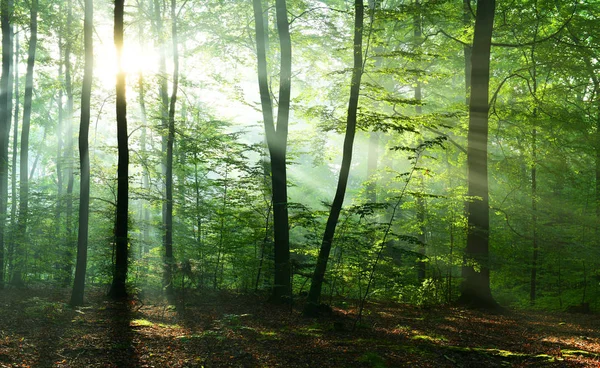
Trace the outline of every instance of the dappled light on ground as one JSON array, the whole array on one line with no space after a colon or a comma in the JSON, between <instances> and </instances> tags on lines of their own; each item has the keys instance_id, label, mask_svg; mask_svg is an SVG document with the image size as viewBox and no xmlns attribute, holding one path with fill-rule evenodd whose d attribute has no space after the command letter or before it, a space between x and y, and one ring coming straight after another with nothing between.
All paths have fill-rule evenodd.
<instances>
[{"instance_id":1,"label":"dappled light on ground","mask_svg":"<svg viewBox=\"0 0 600 368\"><path fill-rule=\"evenodd\" d=\"M63 303L68 293L52 293L41 290L0 290L0 367L341 367L498 367L505 366L528 367L597 367L600 360L600 323L595 316L505 311L502 315L450 307L424 309L398 304L370 304L362 320L353 331L355 314L335 307L332 315L313 320L300 316L300 305L275 307L266 303L262 296L206 292L186 296L186 305L179 302L169 303L162 297L126 303L107 302L99 292L92 293L86 307L73 309Z\"/></svg>"}]
</instances>

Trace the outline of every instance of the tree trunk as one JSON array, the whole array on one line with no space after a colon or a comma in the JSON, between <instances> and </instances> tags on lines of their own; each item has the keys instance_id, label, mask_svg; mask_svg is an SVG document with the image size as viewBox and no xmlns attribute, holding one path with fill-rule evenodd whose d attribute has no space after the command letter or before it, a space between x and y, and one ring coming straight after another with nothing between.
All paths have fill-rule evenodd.
<instances>
[{"instance_id":1,"label":"tree trunk","mask_svg":"<svg viewBox=\"0 0 600 368\"><path fill-rule=\"evenodd\" d=\"M419 253L424 256L426 252L425 246L426 240L426 228L425 224L426 212L426 201L424 196L420 196L416 198L417 204L417 221L419 225L419 231L418 238L420 242L419 247ZM422 39L420 5L419 1L415 0L415 5L418 11L415 13L413 21L413 33L415 50L418 50L422 41ZM418 73L415 78L414 97L416 103L415 108L416 115L422 115L422 110L421 102L422 100L422 82ZM426 262L424 262L425 257L418 259L417 272L417 278L420 285L424 282L426 275ZM420 175L421 193L424 194L425 190L425 179L424 174ZM417 64L415 69L419 70L421 65ZM417 63L420 61L417 55Z\"/></svg>"},{"instance_id":2,"label":"tree trunk","mask_svg":"<svg viewBox=\"0 0 600 368\"><path fill-rule=\"evenodd\" d=\"M531 201L532 217L532 226L533 230L532 235L532 261L531 268L530 291L530 303L534 306L536 298L538 259L539 248L538 248L537 225L537 151L537 147L536 143L537 137L537 132L535 126L532 130L532 154L531 177L531 193L532 197ZM538 117L534 108L534 120Z\"/></svg>"},{"instance_id":3,"label":"tree trunk","mask_svg":"<svg viewBox=\"0 0 600 368\"><path fill-rule=\"evenodd\" d=\"M172 235L167 229L167 218L168 208L167 189L168 165L169 167L168 159L169 155L168 151L169 141L169 101L167 77L166 66L166 53L164 43L162 14L161 9L161 5L159 0L154 0L154 15L156 38L157 42L156 45L159 49L159 95L161 100L160 109L160 132L162 139L162 174L165 179L165 184L163 189L165 193L162 204L163 246L165 250L164 257L163 287L166 288L167 293L170 293L170 275L172 252L172 247L168 243L173 244L167 238ZM172 157L171 159L171 167L172 165ZM170 175L172 178L172 170Z\"/></svg>"},{"instance_id":4,"label":"tree trunk","mask_svg":"<svg viewBox=\"0 0 600 368\"><path fill-rule=\"evenodd\" d=\"M0 19L2 34L2 70L0 78L0 288L4 288L5 276L5 263L4 259L5 237L7 212L8 194L8 155L9 137L12 108L12 90L9 77L12 61L12 46L10 16L13 10L13 0L2 0L0 3Z\"/></svg>"},{"instance_id":5,"label":"tree trunk","mask_svg":"<svg viewBox=\"0 0 600 368\"><path fill-rule=\"evenodd\" d=\"M378 168L379 148L380 137L379 132L371 131L369 135L369 141L367 163L367 179L368 181L366 189L366 195L368 202L373 203L377 203L377 182L376 173Z\"/></svg>"},{"instance_id":6,"label":"tree trunk","mask_svg":"<svg viewBox=\"0 0 600 368\"><path fill-rule=\"evenodd\" d=\"M118 72L116 80L116 111L117 125L118 159L117 180L118 186L115 231L115 266L111 288L109 294L114 299L127 298L126 283L128 268L128 172L129 159L127 126L126 107L126 75L122 66L124 0L115 0L114 17L114 40L117 57Z\"/></svg>"},{"instance_id":7,"label":"tree trunk","mask_svg":"<svg viewBox=\"0 0 600 368\"><path fill-rule=\"evenodd\" d=\"M67 185L65 201L65 218L66 224L65 228L66 232L65 237L64 259L63 270L63 286L71 285L72 270L73 266L74 234L73 225L73 200L74 178L74 157L73 153L74 149L73 130L74 95L73 96L71 54L72 46L72 24L73 20L72 11L72 0L67 1L67 17L64 61L65 67L65 90L67 98L66 118L65 116L66 126L65 134L66 136L64 158L64 162L66 166Z\"/></svg>"},{"instance_id":8,"label":"tree trunk","mask_svg":"<svg viewBox=\"0 0 600 368\"><path fill-rule=\"evenodd\" d=\"M28 206L29 200L29 176L28 170L29 135L31 118L33 94L33 77L37 40L37 20L38 0L32 0L30 12L30 33L24 97L23 120L21 136L20 155L20 186L19 191L20 195L18 225L18 234L20 241L16 244L14 276L13 281L15 285L20 286L23 284L22 274L25 270L25 258L27 239Z\"/></svg>"},{"instance_id":9,"label":"tree trunk","mask_svg":"<svg viewBox=\"0 0 600 368\"><path fill-rule=\"evenodd\" d=\"M20 48L19 43L18 34L14 34L14 29L11 28L11 32L14 36L15 49L14 56L14 94L15 98L14 109L14 118L12 157L11 195L12 200L11 203L11 233L7 241L7 264L11 265L16 241L15 237L17 233L17 209L18 201L15 199L18 197L17 190L17 181L19 168L17 165L17 158L19 154L19 99L19 70L18 72L19 56L18 51ZM11 270L8 266L9 274Z\"/></svg>"},{"instance_id":10,"label":"tree trunk","mask_svg":"<svg viewBox=\"0 0 600 368\"><path fill-rule=\"evenodd\" d=\"M280 54L281 58L277 126L274 125L273 108L268 83L266 52L266 35L264 27L264 19L261 0L253 0L255 21L258 67L258 79L265 130L271 159L272 187L274 222L274 261L275 265L274 282L271 299L274 303L285 302L291 293L289 253L289 224L287 204L287 180L286 157L291 84L291 43L287 13L286 0L276 0L277 27L280 43Z\"/></svg>"},{"instance_id":11,"label":"tree trunk","mask_svg":"<svg viewBox=\"0 0 600 368\"><path fill-rule=\"evenodd\" d=\"M58 91L57 106L58 112L58 116L56 129L57 141L56 161L57 191L55 211L55 232L54 236L57 244L56 249L57 253L62 254L61 221L63 197L63 122L64 118L63 101L63 89L61 85ZM59 55L63 55L63 47L62 34L59 34L58 45ZM63 80L63 63L59 62L58 77L61 84ZM56 262L55 269L60 270L60 262ZM62 5L59 9L62 11Z\"/></svg>"},{"instance_id":12,"label":"tree trunk","mask_svg":"<svg viewBox=\"0 0 600 368\"><path fill-rule=\"evenodd\" d=\"M85 281L87 258L89 216L90 178L89 145L88 141L90 117L90 106L93 71L93 0L85 0L84 31L84 44L85 60L81 102L81 112L79 138L79 145L81 174L80 183L79 218L77 252L77 257L74 284L70 303L74 306L82 305L84 296Z\"/></svg>"},{"instance_id":13,"label":"tree trunk","mask_svg":"<svg viewBox=\"0 0 600 368\"><path fill-rule=\"evenodd\" d=\"M171 294L173 290L172 280L173 254L173 158L173 153L175 134L175 113L177 97L179 72L178 40L177 35L176 8L176 0L171 0L172 42L173 61L174 65L173 76L172 90L169 107L169 115L167 139L166 186L165 184L166 198L166 207L164 224L165 228L165 258L164 283L167 293Z\"/></svg>"},{"instance_id":14,"label":"tree trunk","mask_svg":"<svg viewBox=\"0 0 600 368\"><path fill-rule=\"evenodd\" d=\"M472 306L493 307L497 305L491 294L490 285L489 254L489 209L487 155L489 98L490 53L495 7L495 0L480 0L477 7L472 53L471 80L471 95L469 107L470 118L469 122L467 159L468 175L468 193L470 200L467 204L468 212L468 224L467 243L463 268L463 282L459 302Z\"/></svg>"},{"instance_id":15,"label":"tree trunk","mask_svg":"<svg viewBox=\"0 0 600 368\"><path fill-rule=\"evenodd\" d=\"M470 102L471 76L471 67L472 47L466 44L463 46L463 50L465 62L464 68L465 80L465 95L466 105L469 106ZM463 0L463 26L468 27L470 24L471 13L470 6L470 0Z\"/></svg>"},{"instance_id":16,"label":"tree trunk","mask_svg":"<svg viewBox=\"0 0 600 368\"><path fill-rule=\"evenodd\" d=\"M150 176L148 168L147 130L147 111L145 103L145 90L144 73L140 69L138 77L138 99L140 111L141 125L141 137L140 137L142 169L142 188L144 193L148 193L150 189ZM141 199L140 221L142 225L142 231L140 245L140 259L149 251L150 227L150 215L149 204L147 200ZM146 38L144 27L144 23L140 21L138 25L139 42L141 46ZM144 2L138 3L138 17L143 20L145 10L143 7ZM153 6L150 3L150 8Z\"/></svg>"},{"instance_id":17,"label":"tree trunk","mask_svg":"<svg viewBox=\"0 0 600 368\"><path fill-rule=\"evenodd\" d=\"M353 45L354 57L354 62L351 83L350 96L348 105L347 120L347 124L343 148L343 157L336 192L327 222L309 292L306 305L303 313L308 316L314 316L318 314L318 305L320 300L323 281L338 219L340 214L343 203L349 176L357 119L357 113L363 64L362 46L364 9L363 0L355 0L354 41Z\"/></svg>"}]
</instances>

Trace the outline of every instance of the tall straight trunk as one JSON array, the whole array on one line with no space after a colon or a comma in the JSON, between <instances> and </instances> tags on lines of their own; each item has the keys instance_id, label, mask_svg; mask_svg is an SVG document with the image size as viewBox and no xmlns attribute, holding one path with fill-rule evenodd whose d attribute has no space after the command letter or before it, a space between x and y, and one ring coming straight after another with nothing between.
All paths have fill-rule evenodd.
<instances>
[{"instance_id":1,"label":"tall straight trunk","mask_svg":"<svg viewBox=\"0 0 600 368\"><path fill-rule=\"evenodd\" d=\"M274 262L275 266L274 281L271 300L276 303L285 301L291 293L291 287L289 253L289 224L287 202L287 178L286 159L291 83L291 63L292 53L286 2L285 0L276 0L276 8L277 26L280 45L280 75L277 123L275 128L272 103L269 90L266 55L266 35L264 27L264 18L261 0L253 0L256 33L259 89L261 98L261 104L267 141L271 162L271 169L274 224Z\"/></svg>"},{"instance_id":2,"label":"tall straight trunk","mask_svg":"<svg viewBox=\"0 0 600 368\"><path fill-rule=\"evenodd\" d=\"M85 0L84 21L84 47L85 59L81 101L81 111L79 135L79 145L81 174L80 183L79 218L77 252L77 257L74 284L70 303L75 306L83 304L87 258L89 219L90 181L89 142L90 105L93 73L93 0Z\"/></svg>"},{"instance_id":3,"label":"tall straight trunk","mask_svg":"<svg viewBox=\"0 0 600 368\"><path fill-rule=\"evenodd\" d=\"M55 237L57 244L62 243L61 235L61 224L63 196L63 125L64 115L63 102L64 92L62 86L58 91L57 103L58 115L56 130L57 140L56 160L57 192L55 211ZM64 76L63 67L63 62L59 62L58 79L62 84ZM59 37L58 42L59 55L63 55L63 48L62 33ZM62 252L62 246L57 245L57 252Z\"/></svg>"},{"instance_id":4,"label":"tall straight trunk","mask_svg":"<svg viewBox=\"0 0 600 368\"><path fill-rule=\"evenodd\" d=\"M597 102L598 104L596 108L597 112L596 121L596 130L595 165L595 184L596 220L595 237L597 246L600 246L600 224L600 204L600 102ZM600 90L600 85L599 87L596 96L599 96Z\"/></svg>"},{"instance_id":5,"label":"tall straight trunk","mask_svg":"<svg viewBox=\"0 0 600 368\"><path fill-rule=\"evenodd\" d=\"M531 305L534 305L536 300L537 284L538 259L539 255L539 248L537 228L538 217L537 208L537 130L536 126L538 115L537 107L534 107L532 116L533 120L532 137L532 143L531 147L532 151L531 176L531 191L532 229L532 259L531 266L530 289L530 301ZM535 56L535 46L532 46L530 53L530 58L532 67L530 74L532 81L532 91L533 97L537 99L537 72ZM535 37L537 37L538 25L537 23L535 30L536 30Z\"/></svg>"},{"instance_id":6,"label":"tall straight trunk","mask_svg":"<svg viewBox=\"0 0 600 368\"><path fill-rule=\"evenodd\" d=\"M18 35L12 30L11 32L14 36L14 75L14 91L15 101L14 105L13 134L12 161L11 190L11 234L7 240L7 262L10 275L10 265L12 261L16 241L15 236L17 232L17 207L18 203L17 198L17 182L19 167L17 166L17 162L19 142L19 103L19 73L18 68L19 58L18 51L20 47Z\"/></svg>"},{"instance_id":7,"label":"tall straight trunk","mask_svg":"<svg viewBox=\"0 0 600 368\"><path fill-rule=\"evenodd\" d=\"M426 237L425 216L426 218L426 201L424 196L420 196L416 198L417 206L417 221L419 225L419 230L418 239L420 243L419 246L419 253L425 255L426 251L425 247ZM415 6L417 10L415 13L413 21L413 27L414 45L416 51L420 46L422 36L421 25L420 2L415 0ZM415 115L422 115L422 108L421 104L422 98L422 82L418 71L415 79L414 92L414 98L416 103L415 108ZM425 279L426 275L426 265L424 257L418 260L417 273L418 282L422 284ZM425 187L425 178L422 174L420 178L421 191L424 195ZM419 70L422 65L417 65L415 69ZM419 61L419 57L417 57L417 64Z\"/></svg>"},{"instance_id":8,"label":"tall straight trunk","mask_svg":"<svg viewBox=\"0 0 600 368\"><path fill-rule=\"evenodd\" d=\"M369 203L377 203L377 179L375 175L378 169L380 137L380 133L373 129L369 135L367 162L367 175L366 198ZM369 13L370 29L374 28L375 13L377 8L381 2L380 0L369 0L368 5L371 10ZM375 56L375 67L377 68L381 67L383 58L379 56ZM375 53L378 54L383 53L383 46L375 46Z\"/></svg>"},{"instance_id":9,"label":"tall straight trunk","mask_svg":"<svg viewBox=\"0 0 600 368\"><path fill-rule=\"evenodd\" d=\"M488 133L489 91L490 59L491 44L495 7L495 0L480 0L477 6L472 54L471 79L471 96L469 106L469 121L467 159L468 175L468 193L470 200L467 204L468 229L464 263L462 271L464 278L459 302L472 306L493 307L497 305L491 294L490 285L489 254L489 205L487 155Z\"/></svg>"},{"instance_id":10,"label":"tall straight trunk","mask_svg":"<svg viewBox=\"0 0 600 368\"><path fill-rule=\"evenodd\" d=\"M115 233L115 265L112 284L109 294L113 299L127 298L126 283L128 268L128 196L129 192L128 171L129 159L126 108L126 75L123 69L122 62L124 27L123 19L124 13L124 0L115 0L114 17L114 41L116 50L118 70L116 81L116 109L118 153L117 184L118 182Z\"/></svg>"},{"instance_id":11,"label":"tall straight trunk","mask_svg":"<svg viewBox=\"0 0 600 368\"><path fill-rule=\"evenodd\" d=\"M38 0L32 0L30 12L30 33L24 97L23 120L21 135L20 156L20 186L19 191L20 195L18 225L19 242L16 246L14 276L13 280L14 284L19 285L23 284L22 274L25 267L25 258L27 239L28 206L29 202L29 176L28 170L29 135L31 118L33 94L33 76L37 43L37 22Z\"/></svg>"},{"instance_id":12,"label":"tall straight trunk","mask_svg":"<svg viewBox=\"0 0 600 368\"><path fill-rule=\"evenodd\" d=\"M138 77L138 100L140 111L141 125L141 135L140 139L142 162L142 189L146 194L150 187L150 182L147 158L148 158L147 147L147 111L145 103L145 84L143 71L140 69ZM149 227L150 215L149 206L146 200L142 199L140 215L143 230L141 236L140 257L149 252L148 245L150 234ZM138 33L140 46L146 37L143 22L138 22ZM139 19L144 19L144 14L145 10L143 7L144 2L142 0L138 5L138 13ZM152 3L149 7L152 8Z\"/></svg>"},{"instance_id":13,"label":"tall straight trunk","mask_svg":"<svg viewBox=\"0 0 600 368\"><path fill-rule=\"evenodd\" d=\"M164 223L165 229L165 262L164 279L163 281L166 286L167 293L172 293L172 287L173 243L173 153L175 134L175 113L178 87L179 69L178 43L177 34L176 9L176 0L171 0L172 41L173 63L174 64L172 90L169 108L169 117L167 138L166 179L165 189L166 199L166 207Z\"/></svg>"},{"instance_id":14,"label":"tall straight trunk","mask_svg":"<svg viewBox=\"0 0 600 368\"><path fill-rule=\"evenodd\" d=\"M465 95L466 105L469 106L470 100L471 78L471 67L472 47L466 44L463 46L463 50L465 62L464 66L465 82ZM470 24L471 13L470 6L470 0L463 0L463 26L468 27Z\"/></svg>"},{"instance_id":15,"label":"tall straight trunk","mask_svg":"<svg viewBox=\"0 0 600 368\"><path fill-rule=\"evenodd\" d=\"M363 69L363 52L362 48L364 7L363 0L355 0L354 39L353 46L354 60L350 92L347 115L346 130L343 148L343 155L339 178L335 195L326 225L314 273L312 277L310 289L304 311L304 315L313 316L318 314L318 305L320 300L323 282L329 256L331 249L337 223L342 207L349 177L357 119L357 113L361 80Z\"/></svg>"},{"instance_id":16,"label":"tall straight trunk","mask_svg":"<svg viewBox=\"0 0 600 368\"><path fill-rule=\"evenodd\" d=\"M9 172L8 157L9 135L10 130L12 111L12 89L10 85L10 73L12 61L12 46L10 17L13 10L13 0L0 0L0 23L2 34L2 70L0 78L0 288L4 288L5 276L5 262L4 258L5 241L8 195L8 170Z\"/></svg>"},{"instance_id":17,"label":"tall straight trunk","mask_svg":"<svg viewBox=\"0 0 600 368\"><path fill-rule=\"evenodd\" d=\"M65 145L64 160L66 167L66 176L67 184L65 202L65 215L66 227L65 242L63 268L63 285L67 287L71 282L73 263L72 258L74 248L73 211L74 168L74 157L73 120L74 100L72 82L72 72L71 57L72 43L71 39L73 18L72 13L72 0L67 1L67 17L65 47L64 63L65 71L65 91L67 96L66 119L65 133L66 137Z\"/></svg>"},{"instance_id":18,"label":"tall straight trunk","mask_svg":"<svg viewBox=\"0 0 600 368\"><path fill-rule=\"evenodd\" d=\"M168 162L168 158L169 112L169 101L167 77L166 64L166 53L163 32L163 24L161 8L161 2L158 0L154 0L154 18L156 37L156 45L159 50L159 96L161 100L160 107L160 132L162 139L162 160L161 162L162 174L165 179L165 184L163 189L165 194L162 203L163 245L165 249L164 260L163 287L165 287L167 292L170 292L170 275L167 279L168 274L167 270L171 268L170 261L170 257L167 257L168 239L166 226L167 220L167 209L166 182Z\"/></svg>"},{"instance_id":19,"label":"tall straight trunk","mask_svg":"<svg viewBox=\"0 0 600 368\"><path fill-rule=\"evenodd\" d=\"M142 185L144 192L148 191L150 187L150 181L147 163L147 116L145 102L145 91L143 73L140 72L138 81L139 97L139 103L140 107L142 128L140 142L142 153L143 166ZM143 229L141 243L141 255L148 253L148 244L150 237L149 225L150 217L150 212L146 201L142 200L141 212Z\"/></svg>"},{"instance_id":20,"label":"tall straight trunk","mask_svg":"<svg viewBox=\"0 0 600 368\"><path fill-rule=\"evenodd\" d=\"M536 299L537 277L538 261L539 251L537 231L537 220L538 216L537 211L537 139L537 131L535 127L532 130L532 154L531 177L531 193L532 197L531 201L532 215L532 225L533 229L532 236L532 261L531 268L530 291L530 304L535 304ZM534 111L534 119L537 117Z\"/></svg>"}]
</instances>

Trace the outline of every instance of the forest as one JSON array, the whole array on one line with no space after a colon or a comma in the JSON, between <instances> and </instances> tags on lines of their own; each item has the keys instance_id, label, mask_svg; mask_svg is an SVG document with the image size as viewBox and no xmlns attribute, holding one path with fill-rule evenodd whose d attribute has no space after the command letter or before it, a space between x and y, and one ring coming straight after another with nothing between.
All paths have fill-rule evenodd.
<instances>
[{"instance_id":1,"label":"forest","mask_svg":"<svg viewBox=\"0 0 600 368\"><path fill-rule=\"evenodd\" d=\"M600 257L600 1L594 0L126 0L0 0L2 67L0 78L0 367L487 367L514 366L597 367L600 361Z\"/></svg>"}]
</instances>

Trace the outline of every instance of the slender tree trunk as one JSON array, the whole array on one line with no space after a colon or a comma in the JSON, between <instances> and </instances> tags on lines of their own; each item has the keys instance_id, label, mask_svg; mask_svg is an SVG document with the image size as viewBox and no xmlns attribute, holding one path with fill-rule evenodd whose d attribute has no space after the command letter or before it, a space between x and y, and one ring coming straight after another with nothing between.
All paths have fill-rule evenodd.
<instances>
[{"instance_id":1,"label":"slender tree trunk","mask_svg":"<svg viewBox=\"0 0 600 368\"><path fill-rule=\"evenodd\" d=\"M377 179L375 175L377 171L378 167L380 133L375 131L371 131L369 135L369 141L367 163L367 177L368 183L366 188L367 196L367 200L371 203L377 203Z\"/></svg>"},{"instance_id":2,"label":"slender tree trunk","mask_svg":"<svg viewBox=\"0 0 600 368\"><path fill-rule=\"evenodd\" d=\"M168 237L173 235L167 229L168 206L166 177L168 176L168 168L169 124L169 101L166 64L165 38L163 34L163 24L161 8L161 2L158 0L154 0L154 18L157 43L156 45L159 49L159 95L161 100L160 111L160 126L162 141L162 174L165 179L164 191L164 195L162 203L163 245L165 250L164 261L163 286L169 295L171 289L170 280L170 275L172 252L172 240L168 241ZM171 256L166 256L168 252Z\"/></svg>"},{"instance_id":3,"label":"slender tree trunk","mask_svg":"<svg viewBox=\"0 0 600 368\"><path fill-rule=\"evenodd\" d=\"M495 0L480 0L477 7L472 55L471 78L471 95L469 107L470 117L469 123L467 160L468 174L468 193L471 201L467 203L468 213L468 222L467 245L465 251L465 262L463 266L463 275L464 279L459 302L472 306L493 307L497 305L491 294L490 285L489 254L489 207L487 155L489 98L490 53L495 7Z\"/></svg>"},{"instance_id":4,"label":"slender tree trunk","mask_svg":"<svg viewBox=\"0 0 600 368\"><path fill-rule=\"evenodd\" d=\"M11 31L14 36L15 49L14 56L14 94L15 98L14 119L12 157L11 195L11 234L8 239L7 260L7 264L10 265L13 257L17 231L17 209L18 201L16 200L18 196L17 191L17 181L19 169L17 165L17 158L19 155L18 145L19 139L19 73L18 68L19 58L18 51L20 47L19 43L18 34L14 34L14 31ZM9 275L11 268L9 265Z\"/></svg>"},{"instance_id":5,"label":"slender tree trunk","mask_svg":"<svg viewBox=\"0 0 600 368\"><path fill-rule=\"evenodd\" d=\"M539 249L537 227L538 214L537 211L537 136L536 121L538 117L537 107L534 107L532 116L533 120L532 137L532 142L531 187L531 196L532 224L532 260L531 267L530 290L530 301L531 305L534 305L536 300L537 278L538 265ZM537 73L535 55L535 47L531 47L531 59L532 69L530 73L532 80L532 92L534 97L536 97L537 91ZM535 36L537 36L538 25L536 23L536 31Z\"/></svg>"},{"instance_id":6,"label":"slender tree trunk","mask_svg":"<svg viewBox=\"0 0 600 368\"><path fill-rule=\"evenodd\" d=\"M380 138L380 132L373 129L370 133L369 136L367 163L367 175L366 198L371 203L376 203L378 198L377 195L377 179L376 174L378 169ZM382 0L368 0L368 5L371 10L369 15L370 21L370 29L373 29L375 18L375 12ZM377 55L375 58L375 67L377 68L381 67L383 58ZM383 52L383 46L375 46L375 54L379 54Z\"/></svg>"},{"instance_id":7,"label":"slender tree trunk","mask_svg":"<svg viewBox=\"0 0 600 368\"><path fill-rule=\"evenodd\" d=\"M165 258L164 283L168 294L172 293L173 289L172 282L173 250L173 152L175 136L175 114L178 88L179 70L178 42L177 33L176 10L176 0L171 0L172 41L173 61L174 65L172 90L169 107L169 117L167 139L166 186L165 184L166 194L166 208L164 224L165 228Z\"/></svg>"},{"instance_id":8,"label":"slender tree trunk","mask_svg":"<svg viewBox=\"0 0 600 368\"><path fill-rule=\"evenodd\" d=\"M85 0L84 31L84 44L85 60L81 102L81 112L79 136L79 147L81 172L80 185L79 216L77 257L74 284L71 299L71 306L83 305L87 256L89 217L90 181L89 142L88 144L90 116L90 106L93 72L93 0Z\"/></svg>"},{"instance_id":9,"label":"slender tree trunk","mask_svg":"<svg viewBox=\"0 0 600 368\"><path fill-rule=\"evenodd\" d=\"M56 163L57 189L57 193L55 211L55 227L56 251L58 254L62 254L63 245L61 244L63 240L61 236L62 230L61 220L63 208L62 209L63 199L63 122L64 118L63 99L63 94L64 92L62 86L64 76L63 75L63 61L59 62L58 78L61 84L61 88L59 88L57 101L58 117L56 130L57 140ZM63 48L62 33L59 37L58 43L59 55L63 55ZM55 267L58 271L60 268L60 262L57 262ZM62 6L58 9L62 10Z\"/></svg>"},{"instance_id":10,"label":"slender tree trunk","mask_svg":"<svg viewBox=\"0 0 600 368\"><path fill-rule=\"evenodd\" d=\"M338 219L341 211L347 186L349 176L357 119L357 113L361 80L363 69L363 52L362 48L364 8L363 0L355 0L354 40L353 44L354 62L351 83L350 96L348 106L346 130L343 148L343 157L336 192L326 225L325 230L314 273L312 278L311 285L304 311L304 315L313 316L318 314L318 305L320 300L323 281Z\"/></svg>"},{"instance_id":11,"label":"slender tree trunk","mask_svg":"<svg viewBox=\"0 0 600 368\"><path fill-rule=\"evenodd\" d=\"M71 281L73 264L74 237L73 224L73 200L74 178L74 157L73 122L74 100L72 82L72 67L71 63L72 37L72 24L73 20L72 11L72 0L67 1L67 16L66 33L64 62L65 70L65 89L67 97L66 119L66 128L65 132L66 136L64 159L66 165L67 185L65 204L66 237L65 241L63 275L63 286L70 285Z\"/></svg>"},{"instance_id":12,"label":"slender tree trunk","mask_svg":"<svg viewBox=\"0 0 600 368\"><path fill-rule=\"evenodd\" d=\"M10 19L13 9L13 0L0 0L0 19L2 34L2 70L0 78L0 288L4 288L5 276L5 262L4 257L7 210L8 196L8 156L9 136L12 112L12 89L10 86L10 73L12 61L12 51L11 26Z\"/></svg>"},{"instance_id":13,"label":"slender tree trunk","mask_svg":"<svg viewBox=\"0 0 600 368\"><path fill-rule=\"evenodd\" d=\"M128 268L128 196L129 192L128 171L129 160L126 106L126 75L122 66L123 40L123 32L124 0L115 0L114 17L114 40L117 56L118 72L116 80L116 109L117 125L118 159L117 180L118 184L117 195L116 221L115 226L115 266L111 288L109 294L114 299L121 299L127 297L126 283Z\"/></svg>"},{"instance_id":14,"label":"slender tree trunk","mask_svg":"<svg viewBox=\"0 0 600 368\"><path fill-rule=\"evenodd\" d=\"M417 221L419 225L419 231L418 238L420 242L419 247L419 253L424 256L426 252L425 246L426 242L426 228L425 224L426 212L426 201L424 196L420 196L416 198L417 204ZM413 33L415 50L418 50L422 41L420 5L419 1L415 0L415 5L418 11L415 12L413 23ZM414 98L417 104L415 106L415 111L416 115L422 115L422 109L421 103L422 99L422 82L419 74L415 76ZM418 260L417 275L418 281L421 285L424 281L426 276L426 265L424 257ZM421 192L423 195L425 191L425 178L423 174L420 176ZM416 68L418 71L421 65L417 65ZM419 58L417 56L417 62L419 62Z\"/></svg>"},{"instance_id":15,"label":"slender tree trunk","mask_svg":"<svg viewBox=\"0 0 600 368\"><path fill-rule=\"evenodd\" d=\"M145 102L145 84L143 72L140 70L138 78L138 99L140 110L142 128L140 141L142 160L142 188L145 194L150 190L150 176L148 168L147 127L147 112ZM143 257L149 250L150 229L149 225L150 221L150 214L148 201L142 199L141 204L141 221L143 229L141 236L141 245L140 257ZM145 36L144 24L140 20L138 30L140 46L144 42ZM143 6L144 2L140 1L138 10L140 19L144 19L144 10ZM149 7L152 8L152 3Z\"/></svg>"},{"instance_id":16,"label":"slender tree trunk","mask_svg":"<svg viewBox=\"0 0 600 368\"><path fill-rule=\"evenodd\" d=\"M286 2L285 0L276 0L277 27L280 43L280 55L281 59L277 123L275 128L273 110L268 83L266 52L266 38L261 0L253 0L254 10L257 48L258 70L258 77L264 123L271 161L273 207L274 219L274 261L275 265L274 282L271 299L275 303L286 301L291 293L289 250L289 224L287 204L287 178L286 159L291 83L291 63L292 53Z\"/></svg>"},{"instance_id":17,"label":"slender tree trunk","mask_svg":"<svg viewBox=\"0 0 600 368\"><path fill-rule=\"evenodd\" d=\"M27 232L29 193L28 156L29 148L29 135L31 118L33 94L33 76L37 43L37 22L38 0L32 0L30 12L30 36L28 54L24 99L23 120L21 136L20 155L20 187L19 191L20 195L18 226L18 232L20 240L16 247L14 276L13 281L17 286L21 286L23 282L22 274L25 270L25 259L27 240Z\"/></svg>"},{"instance_id":18,"label":"slender tree trunk","mask_svg":"<svg viewBox=\"0 0 600 368\"><path fill-rule=\"evenodd\" d=\"M140 107L142 128L140 142L142 153L143 168L142 181L142 187L145 193L150 190L150 175L148 169L148 164L147 160L148 156L147 137L147 116L145 102L145 91L143 74L140 72L138 81L139 97L139 103ZM150 229L149 227L150 219L150 213L147 201L142 200L142 224L143 228L142 235L141 254L143 255L149 252Z\"/></svg>"},{"instance_id":19,"label":"slender tree trunk","mask_svg":"<svg viewBox=\"0 0 600 368\"><path fill-rule=\"evenodd\" d=\"M596 123L596 140L595 155L596 153L595 162L595 191L596 213L596 224L595 233L596 245L599 246L600 244L600 102L598 102L597 110ZM600 95L600 86L599 84L596 96L599 97Z\"/></svg>"},{"instance_id":20,"label":"slender tree trunk","mask_svg":"<svg viewBox=\"0 0 600 368\"><path fill-rule=\"evenodd\" d=\"M537 228L537 150L537 131L535 127L532 130L532 154L531 177L531 193L532 197L531 201L532 215L532 225L533 229L532 238L532 261L531 268L530 291L530 303L535 305L537 281L538 255L539 251L538 245ZM534 119L538 118L536 113L534 111Z\"/></svg>"},{"instance_id":21,"label":"slender tree trunk","mask_svg":"<svg viewBox=\"0 0 600 368\"><path fill-rule=\"evenodd\" d=\"M470 102L471 78L471 65L472 49L471 45L464 44L463 50L465 62L464 66L465 82L465 95L466 105L469 106ZM463 26L469 27L471 18L470 3L471 0L463 0Z\"/></svg>"}]
</instances>

